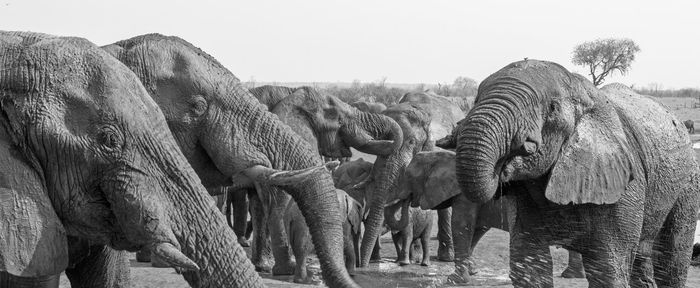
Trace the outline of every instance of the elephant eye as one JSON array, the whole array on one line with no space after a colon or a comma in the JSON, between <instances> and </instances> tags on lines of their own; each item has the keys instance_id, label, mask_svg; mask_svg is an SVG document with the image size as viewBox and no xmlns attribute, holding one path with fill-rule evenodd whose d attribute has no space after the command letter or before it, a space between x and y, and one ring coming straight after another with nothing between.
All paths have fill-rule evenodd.
<instances>
[{"instance_id":1,"label":"elephant eye","mask_svg":"<svg viewBox=\"0 0 700 288\"><path fill-rule=\"evenodd\" d=\"M100 143L107 148L111 150L115 150L120 149L124 141L121 132L115 127L111 125L105 125L100 128L100 131L98 139Z\"/></svg>"}]
</instances>

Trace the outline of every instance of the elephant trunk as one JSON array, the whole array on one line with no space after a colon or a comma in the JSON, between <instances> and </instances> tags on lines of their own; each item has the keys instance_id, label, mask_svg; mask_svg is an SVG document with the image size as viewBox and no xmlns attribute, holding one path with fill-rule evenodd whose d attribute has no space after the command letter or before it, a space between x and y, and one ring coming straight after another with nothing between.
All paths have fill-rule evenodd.
<instances>
[{"instance_id":1,"label":"elephant trunk","mask_svg":"<svg viewBox=\"0 0 700 288\"><path fill-rule=\"evenodd\" d=\"M172 203L172 209L168 209L173 233L181 248L182 253L195 262L199 268L198 270L187 270L182 274L191 287L264 287L263 283L242 247L238 244L236 235L228 226L224 218L207 192L201 185L192 172L187 175L176 175L171 179L182 187L190 188L191 193L168 193L169 202Z\"/></svg>"},{"instance_id":2,"label":"elephant trunk","mask_svg":"<svg viewBox=\"0 0 700 288\"><path fill-rule=\"evenodd\" d=\"M354 112L352 118L354 120L344 126L341 132L349 137L343 137L349 146L351 146L361 152L376 155L388 155L397 151L403 143L403 132L398 123L389 117L381 114L363 112L357 109L353 108Z\"/></svg>"},{"instance_id":3,"label":"elephant trunk","mask_svg":"<svg viewBox=\"0 0 700 288\"><path fill-rule=\"evenodd\" d=\"M498 101L498 99L489 99L471 111L467 118L460 124L456 150L456 175L463 194L471 201L477 203L484 203L492 199L497 190L502 169L503 161L510 148L510 143L515 131L513 123L516 123L512 113L514 107L510 107L507 101Z\"/></svg>"},{"instance_id":4,"label":"elephant trunk","mask_svg":"<svg viewBox=\"0 0 700 288\"><path fill-rule=\"evenodd\" d=\"M342 225L346 220L338 213L340 209L337 196L330 173L324 172L313 175L303 182L285 188L293 197L300 209L309 228L312 239L322 270L323 279L329 287L358 287L350 277L345 267L343 235Z\"/></svg>"},{"instance_id":5,"label":"elephant trunk","mask_svg":"<svg viewBox=\"0 0 700 288\"><path fill-rule=\"evenodd\" d=\"M368 202L369 206L369 210L366 222L364 234L361 247L360 267L368 267L370 257L377 239L380 235L382 226L384 222L384 206L386 201L387 195L391 195L396 187L397 179L408 163L412 155L408 149L402 149L401 151L392 154L387 157L378 157L373 167L373 176L375 180L371 182L368 188L370 198Z\"/></svg>"}]
</instances>

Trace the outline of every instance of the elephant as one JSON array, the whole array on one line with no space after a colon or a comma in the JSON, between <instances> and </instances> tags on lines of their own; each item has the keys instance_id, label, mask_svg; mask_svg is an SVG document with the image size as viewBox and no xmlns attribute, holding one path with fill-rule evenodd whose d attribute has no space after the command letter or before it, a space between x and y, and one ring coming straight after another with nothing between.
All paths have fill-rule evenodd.
<instances>
[{"instance_id":1,"label":"elephant","mask_svg":"<svg viewBox=\"0 0 700 288\"><path fill-rule=\"evenodd\" d=\"M638 94L628 87L617 83L607 85L599 89L583 76L570 72L556 63L536 60L513 62L486 78L480 85L474 106L459 127L456 151L456 176L462 192L470 201L479 204L489 202L497 195L512 198L516 206L516 218L510 240L510 277L515 287L552 287L552 264L547 245L558 245L580 253L590 287L638 287L656 284L660 287L684 287L691 255L698 208L700 204L700 173L687 131L680 120L650 97Z\"/></svg>"},{"instance_id":2,"label":"elephant","mask_svg":"<svg viewBox=\"0 0 700 288\"><path fill-rule=\"evenodd\" d=\"M377 102L356 101L350 105L364 112L379 114L388 108L384 104Z\"/></svg>"},{"instance_id":3,"label":"elephant","mask_svg":"<svg viewBox=\"0 0 700 288\"><path fill-rule=\"evenodd\" d=\"M397 253L397 258L396 262L401 266L410 265L412 258L412 246L415 240L420 239L422 250L422 255L421 266L430 266L430 251L429 242L432 229L435 211L431 210L423 210L419 208L410 207L410 198L389 203L384 209L386 225L391 229L392 237Z\"/></svg>"},{"instance_id":4,"label":"elephant","mask_svg":"<svg viewBox=\"0 0 700 288\"><path fill-rule=\"evenodd\" d=\"M300 210L294 201L290 201L286 209L284 217L286 231L289 236L290 243L296 259L296 266L294 274L294 282L299 283L306 283L310 282L307 273L307 255L313 251L313 247L310 242L310 237L308 229ZM342 190L336 189L339 204L341 208L341 215L344 215L346 220L343 225L344 235L344 249L346 270L352 275L356 266L356 260L359 254L359 244L361 229L362 213L362 205Z\"/></svg>"},{"instance_id":5,"label":"elephant","mask_svg":"<svg viewBox=\"0 0 700 288\"><path fill-rule=\"evenodd\" d=\"M208 285L190 282L193 287L227 286L234 287L262 287L262 281L246 258L245 251L235 243L235 235L227 228L222 215L218 213L209 195L169 131L162 111L150 97L135 74L124 65L89 41L75 37L62 37L38 33L1 31L0 36L0 94L2 114L0 122L0 151L3 164L0 170L0 232L0 282L3 287L58 287L59 274L64 270L73 287L130 287L128 251L135 251L147 246L158 256L191 277L213 279Z\"/></svg>"},{"instance_id":6,"label":"elephant","mask_svg":"<svg viewBox=\"0 0 700 288\"><path fill-rule=\"evenodd\" d=\"M343 163L334 170L332 174L335 185L336 188L344 191L363 206L362 222L366 221L366 210L363 209L366 205L366 184L369 183L373 164L372 162L366 161L362 158L361 158ZM380 246L377 238L374 249L370 257L370 261L377 261L381 260ZM385 229L380 235L382 235L389 232L389 229ZM359 248L358 244L355 248Z\"/></svg>"},{"instance_id":7,"label":"elephant","mask_svg":"<svg viewBox=\"0 0 700 288\"><path fill-rule=\"evenodd\" d=\"M384 150L391 149L391 142L373 140L374 137L384 137L396 142L401 141L393 138L391 130L393 125L395 130L400 130L397 124L387 117L376 115L370 115L354 109L342 101L330 95L326 95L311 87L305 86L294 88L279 86L262 86L251 89L253 95L284 123L310 144L310 148L316 153L328 158L338 158L344 161L351 155L349 147L355 147L362 151L374 153L388 153L390 152L374 151L378 148L370 146L375 145ZM276 195L273 200L262 200L267 203L273 203L270 209L270 219L275 219L279 224L269 226L272 239L277 239L284 244L288 242L285 236L279 236L284 232L282 222L284 210L290 198L282 193L265 193L261 195ZM315 122L310 120L310 115L318 115L325 118ZM273 269L273 274L283 274L292 273L294 269L289 269L281 273ZM255 245L254 251L264 249L264 244ZM284 247L273 251L287 251ZM364 131L370 131L375 134L369 135ZM281 257L275 256L275 263ZM285 247L281 243L275 246ZM275 255L284 254L279 252ZM291 264L286 266L292 268Z\"/></svg>"},{"instance_id":8,"label":"elephant","mask_svg":"<svg viewBox=\"0 0 700 288\"><path fill-rule=\"evenodd\" d=\"M284 86L266 85L261 86L249 89L249 91L259 102L267 107L270 112L281 100L295 92L296 89Z\"/></svg>"},{"instance_id":9,"label":"elephant","mask_svg":"<svg viewBox=\"0 0 700 288\"><path fill-rule=\"evenodd\" d=\"M477 204L470 201L462 194L457 182L455 171L455 152L448 150L436 149L432 151L420 152L416 154L401 176L396 194L390 199L406 200L411 199L411 206L418 207L422 209L437 209L449 206L453 208L451 218L453 237L455 245L455 272L448 279L453 283L469 283L472 275L477 273L471 258L474 249L483 235L491 228L495 228L508 232L514 223L515 211L514 203L503 197L481 204ZM580 254L571 251L567 268L560 274L565 278L583 278L585 274L582 266Z\"/></svg>"},{"instance_id":10,"label":"elephant","mask_svg":"<svg viewBox=\"0 0 700 288\"><path fill-rule=\"evenodd\" d=\"M330 171L337 162L324 164L319 156L313 152L307 143L258 102L241 84L239 80L212 56L179 37L156 34L146 34L101 47L125 64L137 75L153 100L160 106L170 129L183 153L205 186L212 192L223 191L219 187L254 188L259 191L287 191L299 206L308 224L321 265L324 280L330 287L357 287L345 268L342 259L342 222ZM205 279L185 271L184 277L194 286ZM287 254L288 246L276 246L273 238L273 251L282 249L281 254ZM264 228L254 234L256 238L265 239ZM207 283L216 283L221 280L214 276L206 278ZM226 266L219 270L242 269L235 266ZM288 266L294 263L289 259L279 264ZM218 253L219 249L212 247L207 253Z\"/></svg>"},{"instance_id":11,"label":"elephant","mask_svg":"<svg viewBox=\"0 0 700 288\"><path fill-rule=\"evenodd\" d=\"M689 134L694 134L694 121L689 119L683 122L685 126L688 131Z\"/></svg>"},{"instance_id":12,"label":"elephant","mask_svg":"<svg viewBox=\"0 0 700 288\"><path fill-rule=\"evenodd\" d=\"M431 151L434 147L434 139L439 139L452 132L455 124L464 117L464 113L454 104L445 97L429 92L412 92L404 95L397 104L390 107L382 113L396 121L403 131L403 141L399 149L391 154L378 156L375 162L371 178L374 180L367 184L368 202L366 209L368 213L361 248L361 267L366 267L369 262L369 254L372 252L384 220L384 208L388 195L392 194L398 185L398 178L416 153L423 151ZM438 238L440 243L438 250L438 259L442 261L452 261L454 252L452 246L451 231L449 218L450 208L438 210Z\"/></svg>"}]
</instances>

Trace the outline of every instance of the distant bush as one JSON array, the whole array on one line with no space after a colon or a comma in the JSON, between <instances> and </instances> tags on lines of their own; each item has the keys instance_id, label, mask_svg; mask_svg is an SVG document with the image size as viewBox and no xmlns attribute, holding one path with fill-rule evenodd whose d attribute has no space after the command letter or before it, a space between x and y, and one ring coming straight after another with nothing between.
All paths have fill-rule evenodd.
<instances>
[{"instance_id":1,"label":"distant bush","mask_svg":"<svg viewBox=\"0 0 700 288\"><path fill-rule=\"evenodd\" d=\"M674 89L664 89L644 88L639 89L633 89L638 93L643 95L647 95L657 97L681 97L696 98L700 98L700 89L689 88L679 89L678 90Z\"/></svg>"},{"instance_id":2,"label":"distant bush","mask_svg":"<svg viewBox=\"0 0 700 288\"><path fill-rule=\"evenodd\" d=\"M459 77L451 84L439 84L430 86L423 84L417 85L413 88L406 88L392 87L386 84L384 80L371 83L363 83L359 81L354 81L350 87L340 87L336 85L332 85L325 87L317 87L322 91L335 96L347 103L352 103L357 101L378 102L389 106L397 103L400 98L405 94L409 92L421 92L430 90L439 95L445 96L449 98L460 98L452 101L463 109L471 105L476 94L478 85L476 81L467 77Z\"/></svg>"},{"instance_id":3,"label":"distant bush","mask_svg":"<svg viewBox=\"0 0 700 288\"><path fill-rule=\"evenodd\" d=\"M364 84L359 81L354 81L350 87L340 87L336 85L332 85L318 89L324 92L335 96L347 103L352 103L357 101L378 102L389 106L397 103L401 96L410 91L411 90L393 87L389 87L382 81L374 83L366 83Z\"/></svg>"}]
</instances>

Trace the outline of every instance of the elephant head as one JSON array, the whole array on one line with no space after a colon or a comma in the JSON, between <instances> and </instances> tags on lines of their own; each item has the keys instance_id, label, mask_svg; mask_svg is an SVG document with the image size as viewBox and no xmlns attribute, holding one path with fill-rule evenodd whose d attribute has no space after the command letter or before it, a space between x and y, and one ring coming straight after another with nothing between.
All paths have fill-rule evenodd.
<instances>
[{"instance_id":1,"label":"elephant head","mask_svg":"<svg viewBox=\"0 0 700 288\"><path fill-rule=\"evenodd\" d=\"M373 164L372 162L368 162L361 158L356 160L343 163L333 171L333 176L335 187L344 191L364 206L366 202L365 194L366 186L369 183Z\"/></svg>"},{"instance_id":2,"label":"elephant head","mask_svg":"<svg viewBox=\"0 0 700 288\"><path fill-rule=\"evenodd\" d=\"M236 185L241 187L253 185L265 185L281 187L293 197L305 217L321 264L324 280L332 287L351 287L356 286L345 269L343 259L342 221L331 176L327 170L313 168L323 163L320 157L310 149L308 144L288 126L284 124L245 89L234 75L211 56L182 39L155 34L150 34L136 37L103 47L134 71L163 111L168 124L182 151L206 186L211 187ZM211 263L214 275L185 273L186 279L194 286L207 282L220 284L233 276L224 273L230 269L226 261ZM221 249L212 247L204 253L221 253Z\"/></svg>"},{"instance_id":3,"label":"elephant head","mask_svg":"<svg viewBox=\"0 0 700 288\"><path fill-rule=\"evenodd\" d=\"M474 107L460 125L457 146L457 177L462 190L471 201L483 203L493 198L500 183L528 179L544 179L547 184L544 197L552 202L561 204L610 203L617 201L633 177L631 151L621 120L605 94L582 76L571 73L559 65L549 62L530 60L512 63L490 76L480 85Z\"/></svg>"},{"instance_id":4,"label":"elephant head","mask_svg":"<svg viewBox=\"0 0 700 288\"><path fill-rule=\"evenodd\" d=\"M352 156L350 146L361 152L377 155L387 155L393 153L400 145L402 141L402 132L399 126L391 119L383 115L363 112L353 107L334 96L322 93L310 87L300 87L277 104L273 111L284 122L294 127L297 132L307 131L301 134L313 133L320 154L326 157L335 158L343 158ZM312 137L304 137L308 140Z\"/></svg>"},{"instance_id":5,"label":"elephant head","mask_svg":"<svg viewBox=\"0 0 700 288\"><path fill-rule=\"evenodd\" d=\"M212 269L207 263L219 262L238 266L237 275L246 278L249 284L261 286L261 279L252 272L252 265L245 263L245 253L240 247L221 245L235 239L190 165L178 147L157 104L153 101L132 71L93 44L83 39L19 32L0 32L0 97L2 113L0 117L0 153L4 162L0 174L0 228L3 232L0 242L0 270L17 276L34 277L58 273L66 268L68 259L66 236L73 236L101 245L108 245L116 249L134 251L149 245L156 254L174 266L198 273ZM213 247L227 250L226 257L213 257L206 253Z\"/></svg>"},{"instance_id":6,"label":"elephant head","mask_svg":"<svg viewBox=\"0 0 700 288\"><path fill-rule=\"evenodd\" d=\"M394 193L399 183L399 176L403 174L405 168L410 162L413 156L420 151L431 151L434 147L433 139L438 139L450 133L458 120L464 117L463 112L455 104L441 96L430 93L419 92L421 93L408 93L402 97L399 104L390 107L382 113L397 122L403 132L403 141L398 149L390 155L378 155L373 168L372 177L373 181L368 184L368 200L366 228L362 241L361 254L362 267L367 266L376 239L379 235L384 218L383 209L387 198Z\"/></svg>"}]
</instances>

